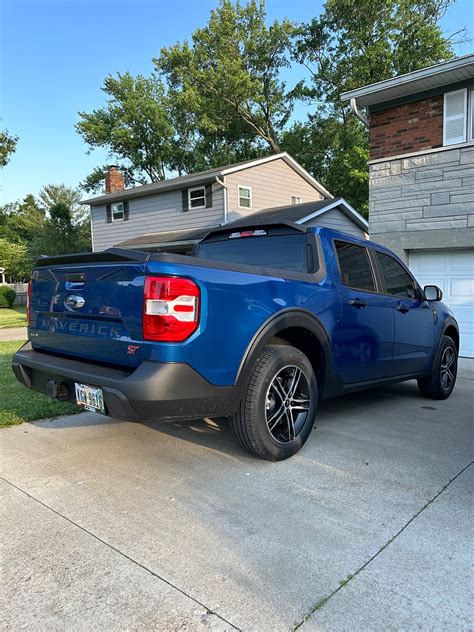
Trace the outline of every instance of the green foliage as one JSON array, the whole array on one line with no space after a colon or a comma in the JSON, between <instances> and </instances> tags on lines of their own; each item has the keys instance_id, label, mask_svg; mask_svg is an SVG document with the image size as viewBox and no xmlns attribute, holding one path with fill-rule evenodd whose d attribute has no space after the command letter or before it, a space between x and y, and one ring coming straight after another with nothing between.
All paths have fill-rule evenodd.
<instances>
[{"instance_id":1,"label":"green foliage","mask_svg":"<svg viewBox=\"0 0 474 632\"><path fill-rule=\"evenodd\" d=\"M282 145L335 195L343 197L358 210L366 215L368 211L368 134L363 125L350 114L348 101L342 102L340 97L343 92L421 68L449 58L453 55L450 40L443 35L438 22L453 0L327 0L322 15L300 27L294 50L294 59L308 67L311 81L299 83L293 95L316 104L318 112L309 116L306 122L295 124L285 135Z\"/></svg>"},{"instance_id":2,"label":"green foliage","mask_svg":"<svg viewBox=\"0 0 474 632\"><path fill-rule=\"evenodd\" d=\"M280 76L281 71L289 65L291 37L294 29L287 20L266 26L264 3L252 0L246 5L222 0L217 9L212 11L208 24L192 33L192 45L186 42L162 49L160 56L154 60L157 72L149 77L133 77L129 72L105 78L103 89L108 98L106 105L90 113L80 112L76 129L91 150L104 147L115 164L119 162L128 185L163 180L170 171L181 175L225 163L243 160L278 150L279 137L293 111L293 101ZM81 184L87 191L95 191L102 187L106 167L97 167Z\"/></svg>"},{"instance_id":3,"label":"green foliage","mask_svg":"<svg viewBox=\"0 0 474 632\"><path fill-rule=\"evenodd\" d=\"M282 147L287 151L335 196L344 198L366 217L368 216L368 176L367 161L369 157L368 139L364 127L352 116L345 123L337 117L322 118L315 115L308 117L307 123L296 123L283 135Z\"/></svg>"},{"instance_id":4,"label":"green foliage","mask_svg":"<svg viewBox=\"0 0 474 632\"><path fill-rule=\"evenodd\" d=\"M33 195L30 194L25 197L21 203L8 204L0 209L0 236L5 238L12 242L24 242L30 244L34 241L41 232L44 226L45 220L45 211L41 209Z\"/></svg>"},{"instance_id":5,"label":"green foliage","mask_svg":"<svg viewBox=\"0 0 474 632\"><path fill-rule=\"evenodd\" d=\"M33 262L26 244L22 242L12 242L4 238L0 238L0 267L5 268L5 278L11 282L21 282L29 279Z\"/></svg>"},{"instance_id":6,"label":"green foliage","mask_svg":"<svg viewBox=\"0 0 474 632\"><path fill-rule=\"evenodd\" d=\"M8 163L12 155L15 151L18 140L18 137L11 134L6 130L2 130L4 131L0 131L0 168L5 167Z\"/></svg>"},{"instance_id":7,"label":"green foliage","mask_svg":"<svg viewBox=\"0 0 474 632\"><path fill-rule=\"evenodd\" d=\"M367 161L368 155L367 130L350 114L348 103L341 101L341 93L450 58L453 54L451 40L443 35L439 22L453 0L326 0L323 12L309 23L296 26L285 19L267 24L264 0L250 0L246 3L221 0L206 24L192 33L190 40L162 49L154 62L156 72L149 77L134 77L127 73L105 78L103 89L108 99L105 106L90 113L81 113L76 128L91 150L105 147L124 173L127 185L162 180L171 172L181 175L219 165L253 158L283 149L288 151L335 196L343 196L361 212L367 213L368 183ZM288 88L282 78L292 62L302 64L308 71L308 79ZM305 121L291 121L297 98L313 104L315 109ZM92 192L102 187L105 170L104 166L95 169L84 181L83 187Z\"/></svg>"},{"instance_id":8,"label":"green foliage","mask_svg":"<svg viewBox=\"0 0 474 632\"><path fill-rule=\"evenodd\" d=\"M192 45L186 42L162 49L160 57L154 60L157 69L167 80L173 93L183 95L192 108L201 131L218 134L233 141L246 137L263 142L263 147L279 151L279 135L288 121L293 109L293 102L281 77L281 70L289 66L289 51L294 28L288 20L276 21L267 27L264 1L251 0L246 4L234 3L229 0L221 0L218 8L212 11L208 24L192 33Z\"/></svg>"},{"instance_id":9,"label":"green foliage","mask_svg":"<svg viewBox=\"0 0 474 632\"><path fill-rule=\"evenodd\" d=\"M12 281L23 281L28 279L36 259L41 255L64 254L91 250L90 224L88 214L79 204L80 196L77 190L63 185L50 184L44 187L39 195L40 203L31 195L27 195L21 203L8 204L0 209L0 266L5 267L7 278Z\"/></svg>"},{"instance_id":10,"label":"green foliage","mask_svg":"<svg viewBox=\"0 0 474 632\"><path fill-rule=\"evenodd\" d=\"M311 74L311 84L304 86L304 96L313 98L326 104L329 110L334 110L338 113L349 106L340 102L341 93L358 87L376 82L448 59L453 56L452 45L442 32L439 21L453 0L326 0L323 13L308 24L301 27L295 50L295 57L307 66Z\"/></svg>"},{"instance_id":11,"label":"green foliage","mask_svg":"<svg viewBox=\"0 0 474 632\"><path fill-rule=\"evenodd\" d=\"M12 308L16 295L14 290L4 285L0 285L0 308Z\"/></svg>"},{"instance_id":12,"label":"green foliage","mask_svg":"<svg viewBox=\"0 0 474 632\"><path fill-rule=\"evenodd\" d=\"M112 160L126 161L129 166L128 173L137 184L164 179L166 167L171 163L171 145L175 131L171 120L168 102L162 82L154 75L148 78L141 76L133 77L129 72L114 77L110 75L104 81L103 91L109 97L106 106L90 113L79 112L80 120L75 127L91 150L97 148L106 148ZM84 183L87 188L95 188L96 180L90 178Z\"/></svg>"},{"instance_id":13,"label":"green foliage","mask_svg":"<svg viewBox=\"0 0 474 632\"><path fill-rule=\"evenodd\" d=\"M74 222L83 221L86 217L88 213L79 203L82 196L78 188L69 187L64 184L48 184L43 187L38 196L40 207L45 211L49 211L50 208L58 204L64 204L70 209L72 216Z\"/></svg>"},{"instance_id":14,"label":"green foliage","mask_svg":"<svg viewBox=\"0 0 474 632\"><path fill-rule=\"evenodd\" d=\"M46 222L41 235L35 240L34 249L37 256L41 254L46 255L54 255L81 252L90 250L90 231L88 222L79 223L75 223L71 207L61 201L49 208L49 218Z\"/></svg>"}]
</instances>

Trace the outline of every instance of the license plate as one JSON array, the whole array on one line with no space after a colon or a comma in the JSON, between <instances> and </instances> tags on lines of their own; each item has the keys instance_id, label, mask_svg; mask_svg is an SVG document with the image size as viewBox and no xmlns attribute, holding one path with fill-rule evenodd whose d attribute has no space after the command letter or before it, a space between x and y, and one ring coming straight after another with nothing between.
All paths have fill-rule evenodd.
<instances>
[{"instance_id":1,"label":"license plate","mask_svg":"<svg viewBox=\"0 0 474 632\"><path fill-rule=\"evenodd\" d=\"M95 387L83 384L75 383L75 391L77 404L82 406L86 409L95 412L105 413L104 403L102 389L98 387Z\"/></svg>"}]
</instances>

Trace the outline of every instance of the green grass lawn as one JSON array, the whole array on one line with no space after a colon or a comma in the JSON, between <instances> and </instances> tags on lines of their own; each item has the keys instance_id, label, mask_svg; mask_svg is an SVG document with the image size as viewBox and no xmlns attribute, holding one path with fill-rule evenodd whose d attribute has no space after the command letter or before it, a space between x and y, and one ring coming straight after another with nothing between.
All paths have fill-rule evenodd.
<instances>
[{"instance_id":1,"label":"green grass lawn","mask_svg":"<svg viewBox=\"0 0 474 632\"><path fill-rule=\"evenodd\" d=\"M26 308L25 304L20 306L16 306L10 309L6 308L0 308L0 328L10 328L26 326Z\"/></svg>"},{"instance_id":2,"label":"green grass lawn","mask_svg":"<svg viewBox=\"0 0 474 632\"><path fill-rule=\"evenodd\" d=\"M24 343L20 341L9 341L0 343L0 428L7 426L35 420L56 417L63 414L69 414L82 411L77 406L52 400L46 396L22 386L16 379L11 369L11 355Z\"/></svg>"}]
</instances>

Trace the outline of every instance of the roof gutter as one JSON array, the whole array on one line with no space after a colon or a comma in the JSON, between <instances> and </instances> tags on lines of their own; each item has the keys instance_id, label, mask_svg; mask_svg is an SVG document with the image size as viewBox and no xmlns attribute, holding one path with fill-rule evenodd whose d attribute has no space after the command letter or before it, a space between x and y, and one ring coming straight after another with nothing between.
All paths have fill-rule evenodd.
<instances>
[{"instance_id":1,"label":"roof gutter","mask_svg":"<svg viewBox=\"0 0 474 632\"><path fill-rule=\"evenodd\" d=\"M366 116L359 111L357 107L356 97L351 97L350 101L350 105L352 113L368 128L369 128L369 121Z\"/></svg>"}]
</instances>

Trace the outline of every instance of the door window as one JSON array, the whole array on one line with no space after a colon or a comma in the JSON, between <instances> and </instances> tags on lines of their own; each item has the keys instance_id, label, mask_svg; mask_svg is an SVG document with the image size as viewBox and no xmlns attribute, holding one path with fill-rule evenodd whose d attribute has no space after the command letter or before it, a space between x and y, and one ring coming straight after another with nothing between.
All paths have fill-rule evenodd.
<instances>
[{"instance_id":1,"label":"door window","mask_svg":"<svg viewBox=\"0 0 474 632\"><path fill-rule=\"evenodd\" d=\"M401 265L394 259L390 256L377 251L376 254L385 284L386 293L392 295L407 298L416 299L415 285L414 281Z\"/></svg>"},{"instance_id":2,"label":"door window","mask_svg":"<svg viewBox=\"0 0 474 632\"><path fill-rule=\"evenodd\" d=\"M335 241L335 246L341 274L341 278L344 284L352 288L368 291L376 291L375 282L366 248L355 244L339 241Z\"/></svg>"}]
</instances>

